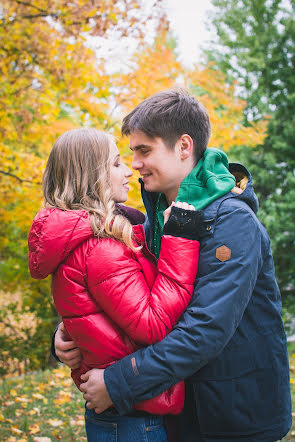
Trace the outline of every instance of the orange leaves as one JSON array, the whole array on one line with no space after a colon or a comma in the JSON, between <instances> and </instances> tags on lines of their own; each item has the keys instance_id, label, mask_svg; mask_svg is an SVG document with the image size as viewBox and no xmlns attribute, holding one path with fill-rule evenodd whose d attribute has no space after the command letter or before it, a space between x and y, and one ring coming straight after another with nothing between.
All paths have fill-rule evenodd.
<instances>
[{"instance_id":1,"label":"orange leaves","mask_svg":"<svg viewBox=\"0 0 295 442\"><path fill-rule=\"evenodd\" d=\"M123 92L119 95L118 100L125 112L129 112L140 102L151 95L162 90L173 87L183 69L181 65L177 60L176 55L169 41L169 36L166 30L162 30L155 40L153 46L143 45L139 51L133 56L132 63L136 66L129 74L118 76L118 86L123 86Z\"/></svg>"},{"instance_id":2,"label":"orange leaves","mask_svg":"<svg viewBox=\"0 0 295 442\"><path fill-rule=\"evenodd\" d=\"M32 435L40 432L40 425L36 423L32 425L29 428L29 433Z\"/></svg>"},{"instance_id":3,"label":"orange leaves","mask_svg":"<svg viewBox=\"0 0 295 442\"><path fill-rule=\"evenodd\" d=\"M212 65L200 67L197 66L184 74L185 84L204 105L209 112L212 128L212 134L210 142L211 146L222 148L226 151L231 147L238 146L246 146L250 147L262 143L266 134L266 121L262 121L258 123L254 123L246 127L243 123L244 119L243 112L247 103L237 97L235 89L236 85L226 83L225 76Z\"/></svg>"},{"instance_id":4,"label":"orange leaves","mask_svg":"<svg viewBox=\"0 0 295 442\"><path fill-rule=\"evenodd\" d=\"M71 398L71 393L63 391L60 391L59 395L58 395L54 401L57 405L62 405L66 403L70 402Z\"/></svg>"}]
</instances>

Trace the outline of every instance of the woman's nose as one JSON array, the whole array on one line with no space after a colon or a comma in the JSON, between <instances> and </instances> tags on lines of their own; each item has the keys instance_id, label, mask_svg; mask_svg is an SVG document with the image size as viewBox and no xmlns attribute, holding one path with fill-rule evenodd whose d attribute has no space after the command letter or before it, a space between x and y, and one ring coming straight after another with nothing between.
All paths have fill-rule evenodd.
<instances>
[{"instance_id":1,"label":"woman's nose","mask_svg":"<svg viewBox=\"0 0 295 442\"><path fill-rule=\"evenodd\" d=\"M131 177L133 175L133 171L127 166L126 167L126 171L125 175L128 177Z\"/></svg>"}]
</instances>

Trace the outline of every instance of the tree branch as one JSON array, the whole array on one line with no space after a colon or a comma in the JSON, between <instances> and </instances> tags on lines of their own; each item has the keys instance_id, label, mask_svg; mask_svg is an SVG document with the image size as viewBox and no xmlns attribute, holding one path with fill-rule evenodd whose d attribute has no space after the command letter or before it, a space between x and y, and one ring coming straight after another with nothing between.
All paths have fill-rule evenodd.
<instances>
[{"instance_id":1,"label":"tree branch","mask_svg":"<svg viewBox=\"0 0 295 442\"><path fill-rule=\"evenodd\" d=\"M33 182L32 180L24 179L21 178L16 175L6 171L0 170L0 173L4 175L9 176L19 181L20 183L27 182L27 183L41 185L41 183L39 182Z\"/></svg>"},{"instance_id":2,"label":"tree branch","mask_svg":"<svg viewBox=\"0 0 295 442\"><path fill-rule=\"evenodd\" d=\"M39 11L45 13L43 12L47 12L46 10L42 9L35 5L33 5L30 3L24 1L18 0L16 0L16 4L17 3L21 5L27 6L38 10Z\"/></svg>"}]
</instances>

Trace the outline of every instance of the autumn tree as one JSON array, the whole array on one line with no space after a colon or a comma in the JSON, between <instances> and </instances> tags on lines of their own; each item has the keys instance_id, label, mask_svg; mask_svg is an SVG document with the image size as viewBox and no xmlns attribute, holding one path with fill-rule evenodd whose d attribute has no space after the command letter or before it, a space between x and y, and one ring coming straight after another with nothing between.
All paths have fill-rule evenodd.
<instances>
[{"instance_id":1,"label":"autumn tree","mask_svg":"<svg viewBox=\"0 0 295 442\"><path fill-rule=\"evenodd\" d=\"M224 150L228 152L230 148L237 148L244 145L253 146L263 142L266 132L266 121L262 120L248 125L244 125L244 112L247 102L236 95L236 83L227 81L226 76L212 63L205 65L196 65L191 69L185 68L177 59L177 48L174 38L166 27L160 27L157 37L152 45L141 45L140 50L136 52L130 62L132 68L128 74L118 76L116 85L119 91L116 95L117 104L121 110L121 116L125 115L144 99L157 92L166 89L176 87L183 87L189 90L191 94L201 101L208 110L212 126L212 134L210 145ZM129 203L143 210L139 191L138 180L139 175L135 173L132 179L132 188L129 194ZM132 159L127 140L120 141L127 162L131 164Z\"/></svg>"},{"instance_id":2,"label":"autumn tree","mask_svg":"<svg viewBox=\"0 0 295 442\"><path fill-rule=\"evenodd\" d=\"M0 153L1 157L0 172L0 271L3 290L13 292L19 291L23 300L22 308L36 314L37 328L29 337L31 353L25 351L26 347L20 340L13 350L16 357L28 359L28 367L46 366L50 338L56 319L56 314L51 301L49 281L32 281L27 271L27 234L34 215L40 208L42 200L41 180L44 167L50 148L59 134L75 126L90 125L103 129L111 127L109 112L110 78L105 68L104 60L98 60L94 51L89 48L89 39L99 36L107 37L114 32L117 39L130 35L140 39L151 20L162 20L161 0L152 1L149 14L142 14L142 0L96 0L90 1L42 0L36 1L0 0ZM2 349L9 351L11 344L6 334L1 336ZM15 331L7 320L6 332L11 326L11 337ZM20 309L19 305L11 302L11 309ZM1 310L0 319L5 319L5 310Z\"/></svg>"}]
</instances>

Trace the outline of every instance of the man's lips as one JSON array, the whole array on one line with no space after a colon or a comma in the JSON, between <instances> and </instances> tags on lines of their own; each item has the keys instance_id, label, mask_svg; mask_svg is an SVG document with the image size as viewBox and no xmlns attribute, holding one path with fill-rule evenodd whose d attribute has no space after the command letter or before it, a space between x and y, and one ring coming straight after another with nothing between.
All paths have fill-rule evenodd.
<instances>
[{"instance_id":1,"label":"man's lips","mask_svg":"<svg viewBox=\"0 0 295 442\"><path fill-rule=\"evenodd\" d=\"M143 180L143 181L147 178L153 174L150 173L141 173L141 177Z\"/></svg>"}]
</instances>

